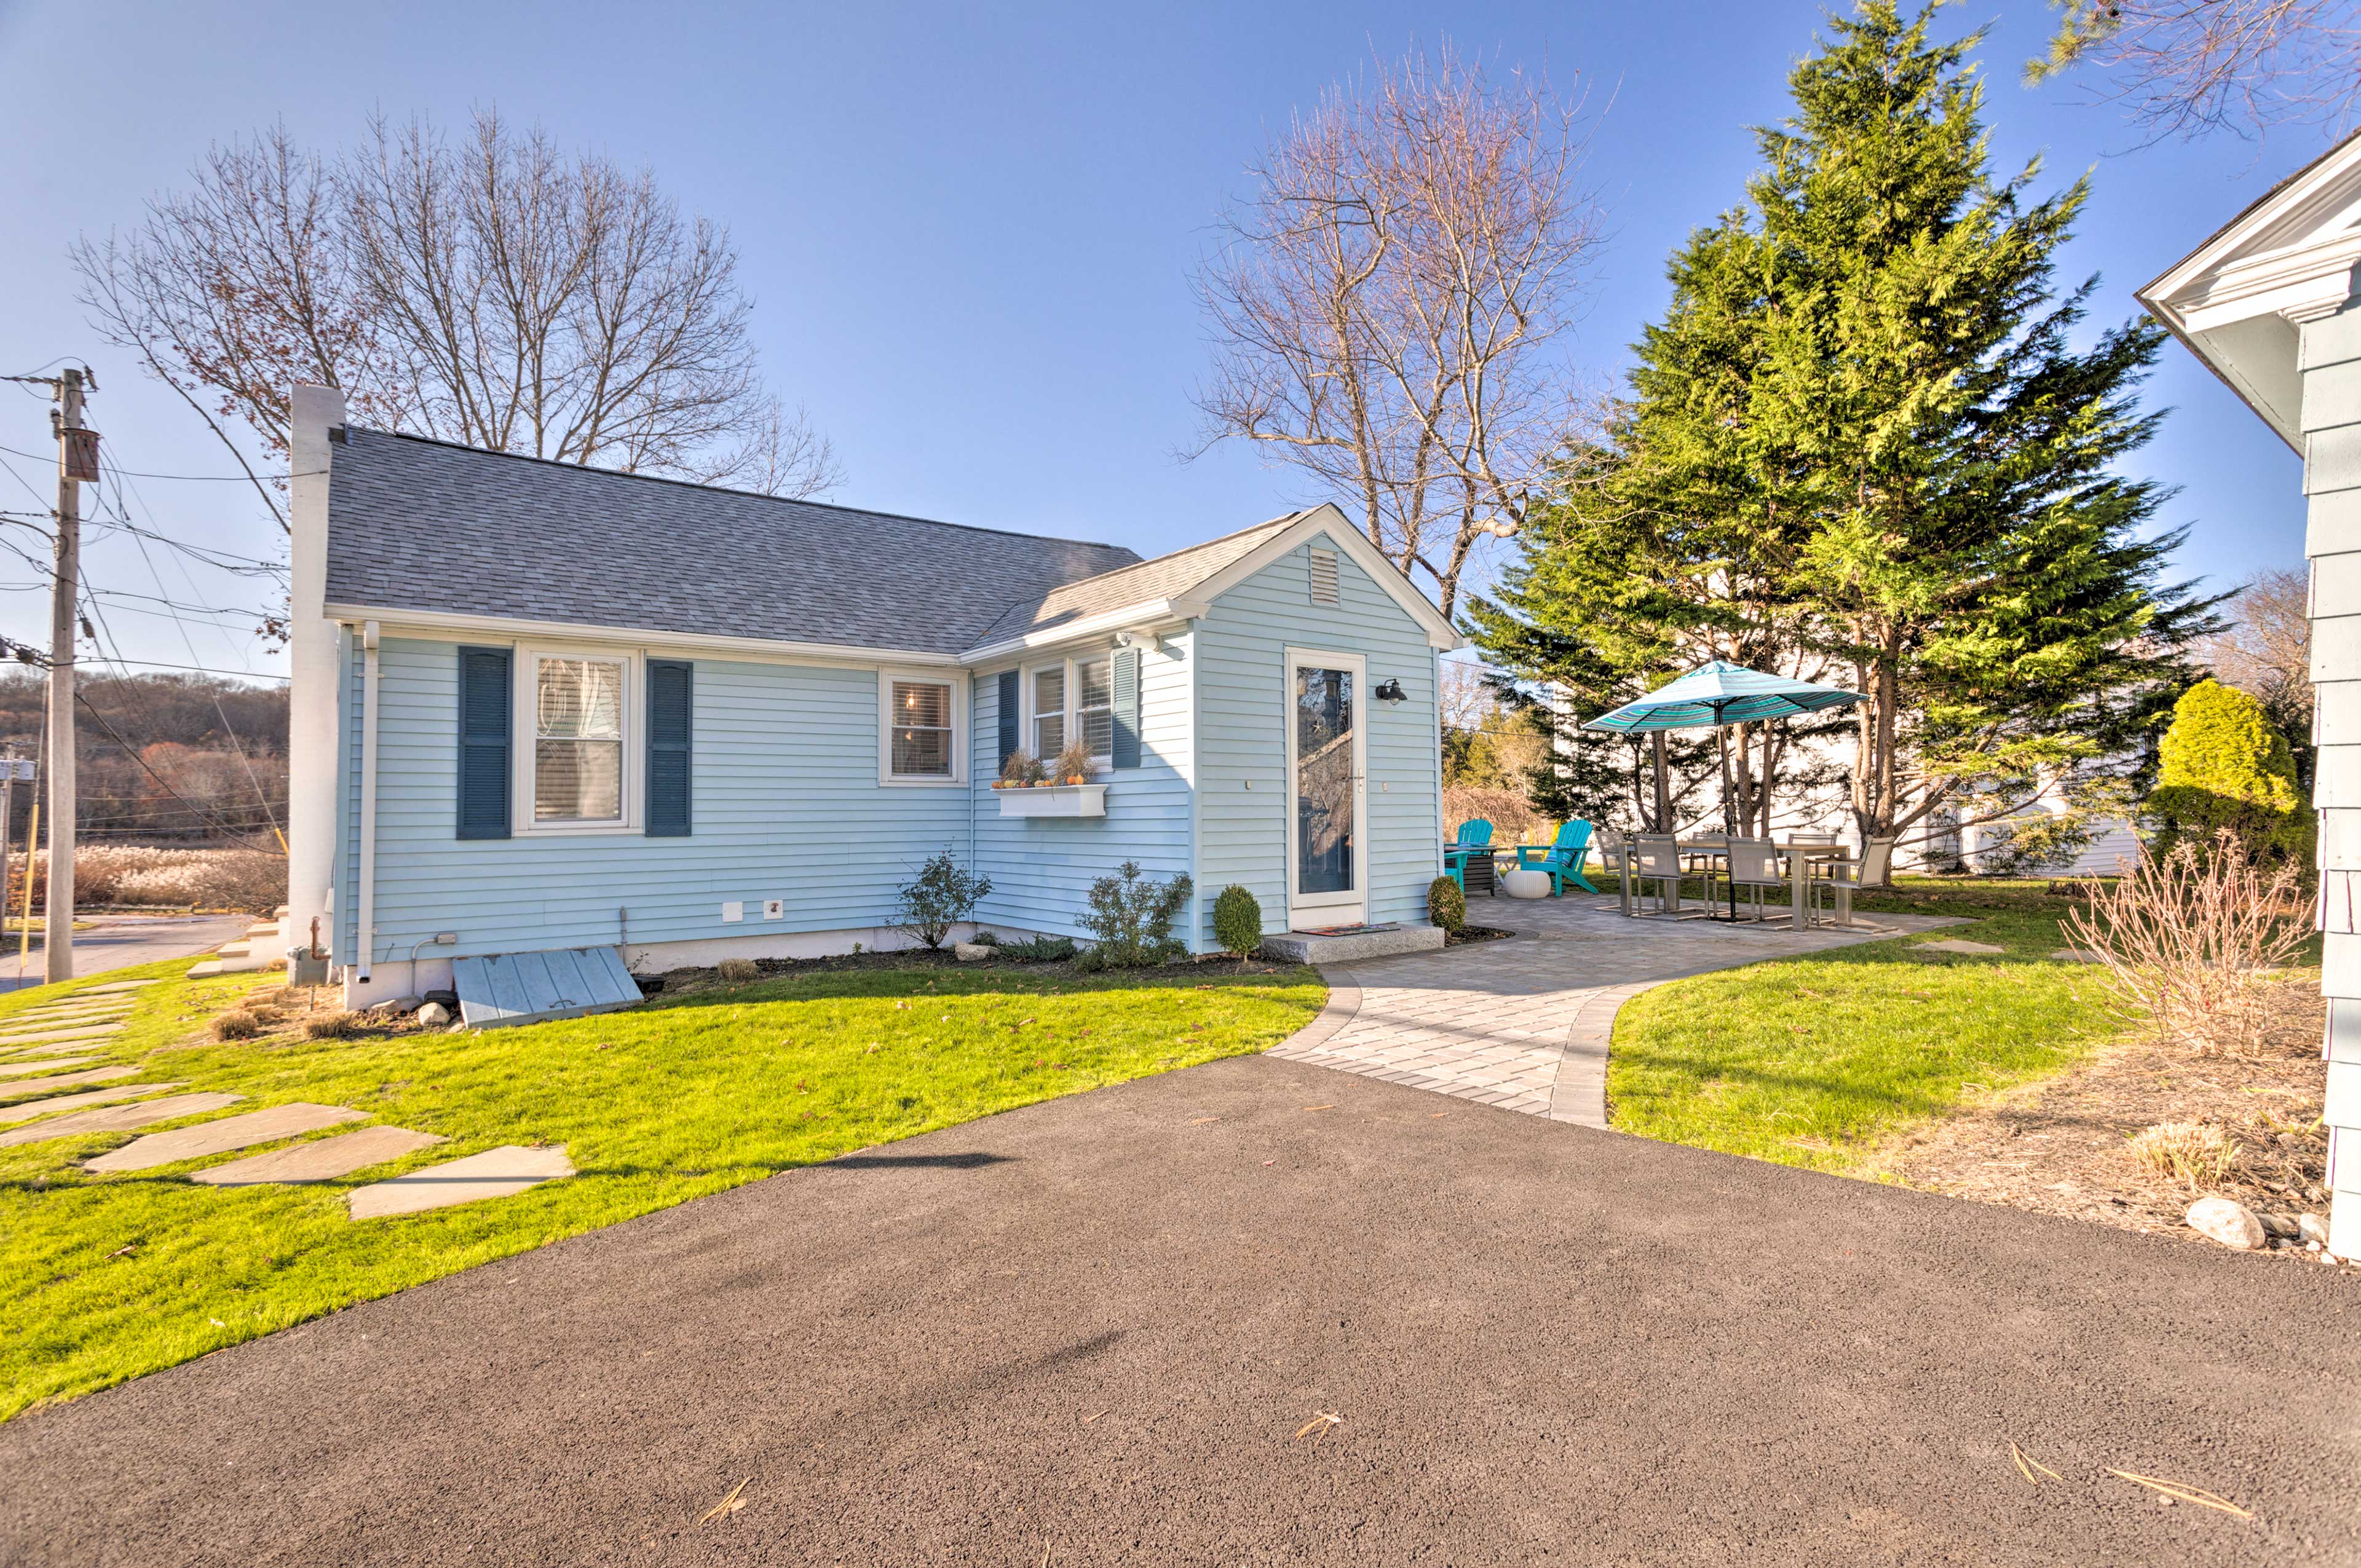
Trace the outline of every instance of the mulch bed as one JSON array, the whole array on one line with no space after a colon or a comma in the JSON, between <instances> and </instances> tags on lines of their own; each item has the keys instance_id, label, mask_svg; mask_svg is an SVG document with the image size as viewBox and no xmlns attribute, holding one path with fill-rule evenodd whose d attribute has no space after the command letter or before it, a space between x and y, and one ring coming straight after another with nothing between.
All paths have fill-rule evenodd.
<instances>
[{"instance_id":1,"label":"mulch bed","mask_svg":"<svg viewBox=\"0 0 2361 1568\"><path fill-rule=\"evenodd\" d=\"M2140 1036L2114 1042L2056 1078L1987 1097L1903 1136L1873 1163L1881 1173L1917 1189L2212 1245L2184 1223L2188 1206L2200 1196L2228 1196L2257 1212L2325 1213L2326 1130L2320 1124L2326 1070L2318 1047L2325 1003L2308 978L2281 986L2270 1055L2256 1058L2206 1058ZM2237 1161L2224 1185L2202 1193L2152 1176L2130 1158L2125 1141L2148 1126L2169 1121L2207 1122L2223 1127L2238 1145ZM2318 1258L2298 1246L2274 1249L2302 1262Z\"/></svg>"},{"instance_id":2,"label":"mulch bed","mask_svg":"<svg viewBox=\"0 0 2361 1568\"><path fill-rule=\"evenodd\" d=\"M1505 929L1469 925L1458 930L1446 932L1446 947L1458 947L1476 943L1511 938L1517 934Z\"/></svg>"}]
</instances>

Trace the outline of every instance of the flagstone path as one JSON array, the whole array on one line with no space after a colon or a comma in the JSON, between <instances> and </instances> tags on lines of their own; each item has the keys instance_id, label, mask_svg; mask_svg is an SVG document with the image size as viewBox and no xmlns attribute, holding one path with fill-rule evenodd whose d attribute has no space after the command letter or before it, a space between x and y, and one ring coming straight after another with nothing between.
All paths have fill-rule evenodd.
<instances>
[{"instance_id":1,"label":"flagstone path","mask_svg":"<svg viewBox=\"0 0 2361 1568\"><path fill-rule=\"evenodd\" d=\"M355 1190L348 1196L349 1215L355 1221L415 1212L488 1198L510 1196L552 1179L569 1178L576 1173L563 1146L506 1146Z\"/></svg>"},{"instance_id":2,"label":"flagstone path","mask_svg":"<svg viewBox=\"0 0 2361 1568\"><path fill-rule=\"evenodd\" d=\"M207 1186L236 1186L277 1183L300 1183L333 1179L448 1140L441 1136L389 1125L377 1125L210 1167L193 1173L190 1179Z\"/></svg>"},{"instance_id":3,"label":"flagstone path","mask_svg":"<svg viewBox=\"0 0 2361 1568\"><path fill-rule=\"evenodd\" d=\"M1570 894L1564 897L1521 902L1505 896L1471 902L1469 922L1517 931L1516 938L1322 969L1331 987L1330 1003L1317 1021L1268 1053L1549 1118L1600 1127L1607 1125L1606 1069L1613 1018L1624 1001L1654 985L1724 969L1889 938L1952 924L1949 919L1904 916L1857 916L1855 927L1796 932L1785 922L1656 921L1624 918L1615 898Z\"/></svg>"},{"instance_id":4,"label":"flagstone path","mask_svg":"<svg viewBox=\"0 0 2361 1568\"><path fill-rule=\"evenodd\" d=\"M0 1124L26 1121L41 1115L122 1100L183 1087L181 1082L117 1085L104 1089L38 1100L0 1108Z\"/></svg>"},{"instance_id":5,"label":"flagstone path","mask_svg":"<svg viewBox=\"0 0 2361 1568\"><path fill-rule=\"evenodd\" d=\"M100 1059L97 1056L87 1055L29 1060L13 1060L0 1065L0 1078L70 1068Z\"/></svg>"},{"instance_id":6,"label":"flagstone path","mask_svg":"<svg viewBox=\"0 0 2361 1568\"><path fill-rule=\"evenodd\" d=\"M84 1169L98 1173L136 1171L284 1139L329 1126L367 1119L367 1113L348 1108L297 1102L146 1136L84 1163Z\"/></svg>"},{"instance_id":7,"label":"flagstone path","mask_svg":"<svg viewBox=\"0 0 2361 1568\"><path fill-rule=\"evenodd\" d=\"M0 1146L9 1146L81 1134L125 1131L165 1120L213 1112L244 1100L244 1095L224 1092L197 1092L82 1112L0 1133Z\"/></svg>"},{"instance_id":8,"label":"flagstone path","mask_svg":"<svg viewBox=\"0 0 2361 1568\"><path fill-rule=\"evenodd\" d=\"M88 1040L110 1037L119 1032L120 1025L110 1025L103 1026L90 1026L60 1031L48 1031L0 1036L0 1047L10 1047L38 1045L73 1044Z\"/></svg>"},{"instance_id":9,"label":"flagstone path","mask_svg":"<svg viewBox=\"0 0 2361 1568\"><path fill-rule=\"evenodd\" d=\"M142 1069L131 1065L85 1069L52 1077L0 1082L0 1098L13 1098L20 1095L40 1093L58 1088L113 1080L136 1074Z\"/></svg>"}]
</instances>

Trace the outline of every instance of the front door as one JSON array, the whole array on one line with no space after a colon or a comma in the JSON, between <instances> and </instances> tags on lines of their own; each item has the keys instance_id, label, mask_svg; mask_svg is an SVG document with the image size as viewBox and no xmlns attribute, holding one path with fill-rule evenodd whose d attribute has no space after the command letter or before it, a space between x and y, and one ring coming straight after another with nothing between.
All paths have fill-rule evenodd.
<instances>
[{"instance_id":1,"label":"front door","mask_svg":"<svg viewBox=\"0 0 2361 1568\"><path fill-rule=\"evenodd\" d=\"M1290 929L1307 930L1365 923L1367 917L1366 802L1365 663L1360 656L1290 648L1287 652L1287 752L1290 798L1288 860Z\"/></svg>"}]
</instances>

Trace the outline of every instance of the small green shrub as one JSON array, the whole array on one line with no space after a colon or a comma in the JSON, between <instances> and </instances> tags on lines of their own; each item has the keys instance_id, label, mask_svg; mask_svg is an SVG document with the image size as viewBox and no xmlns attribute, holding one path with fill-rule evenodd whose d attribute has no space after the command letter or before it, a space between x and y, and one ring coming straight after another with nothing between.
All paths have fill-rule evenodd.
<instances>
[{"instance_id":1,"label":"small green shrub","mask_svg":"<svg viewBox=\"0 0 2361 1568\"><path fill-rule=\"evenodd\" d=\"M761 971L755 960L740 957L721 959L718 966L718 973L720 980L730 984L743 984L758 979Z\"/></svg>"},{"instance_id":2,"label":"small green shrub","mask_svg":"<svg viewBox=\"0 0 2361 1568\"><path fill-rule=\"evenodd\" d=\"M1185 954L1186 947L1171 938L1171 927L1193 891L1191 878L1184 873L1162 883L1145 875L1136 862L1127 861L1112 875L1098 879L1088 892L1089 911L1081 922L1095 939L1093 968L1140 968Z\"/></svg>"},{"instance_id":3,"label":"small green shrub","mask_svg":"<svg viewBox=\"0 0 2361 1568\"><path fill-rule=\"evenodd\" d=\"M1213 910L1213 933L1224 950L1243 959L1259 949L1263 938L1262 915L1258 901L1251 892L1241 885L1232 884L1219 894Z\"/></svg>"},{"instance_id":4,"label":"small green shrub","mask_svg":"<svg viewBox=\"0 0 2361 1568\"><path fill-rule=\"evenodd\" d=\"M1436 877L1430 885L1428 895L1428 910L1431 921L1449 933L1456 934L1465 927L1466 912L1464 892L1453 879L1446 875Z\"/></svg>"},{"instance_id":5,"label":"small green shrub","mask_svg":"<svg viewBox=\"0 0 2361 1568\"><path fill-rule=\"evenodd\" d=\"M997 949L1003 956L1027 962L1048 962L1061 961L1075 959L1080 949L1071 938L1055 936L1042 936L1020 942L1003 942Z\"/></svg>"},{"instance_id":6,"label":"small green shrub","mask_svg":"<svg viewBox=\"0 0 2361 1568\"><path fill-rule=\"evenodd\" d=\"M2255 861L2309 863L2312 819L2297 780L2290 749L2261 702L2242 690L2208 679L2189 689L2175 705L2173 721L2159 744L2158 782L2145 804L2158 830L2153 850L2161 860L2185 839L2205 851L2221 830L2235 832Z\"/></svg>"},{"instance_id":7,"label":"small green shrub","mask_svg":"<svg viewBox=\"0 0 2361 1568\"><path fill-rule=\"evenodd\" d=\"M928 948L939 949L952 927L969 917L979 902L990 894L993 884L988 877L969 871L959 863L948 847L921 864L912 881L898 891L899 928L921 941Z\"/></svg>"}]
</instances>

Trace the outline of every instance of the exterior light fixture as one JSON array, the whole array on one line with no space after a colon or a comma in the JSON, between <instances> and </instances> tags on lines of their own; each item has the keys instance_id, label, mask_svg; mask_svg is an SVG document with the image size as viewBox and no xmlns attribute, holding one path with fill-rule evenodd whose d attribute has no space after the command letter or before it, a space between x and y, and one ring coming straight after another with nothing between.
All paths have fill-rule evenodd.
<instances>
[{"instance_id":1,"label":"exterior light fixture","mask_svg":"<svg viewBox=\"0 0 2361 1568\"><path fill-rule=\"evenodd\" d=\"M1406 695L1397 678L1388 678L1375 688L1373 695L1378 700L1394 703L1406 701Z\"/></svg>"}]
</instances>

